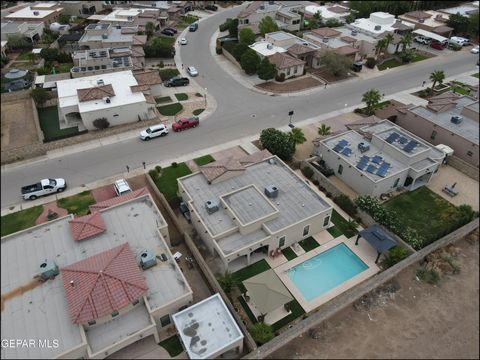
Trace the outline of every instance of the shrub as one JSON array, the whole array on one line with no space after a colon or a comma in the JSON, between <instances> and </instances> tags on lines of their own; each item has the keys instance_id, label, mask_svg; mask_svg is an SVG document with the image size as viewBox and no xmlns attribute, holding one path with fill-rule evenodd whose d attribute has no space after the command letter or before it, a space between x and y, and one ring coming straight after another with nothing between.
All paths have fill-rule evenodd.
<instances>
[{"instance_id":1,"label":"shrub","mask_svg":"<svg viewBox=\"0 0 480 360\"><path fill-rule=\"evenodd\" d=\"M314 174L314 172L310 167L306 166L301 170L303 174L303 175L309 179L311 179Z\"/></svg>"},{"instance_id":2,"label":"shrub","mask_svg":"<svg viewBox=\"0 0 480 360\"><path fill-rule=\"evenodd\" d=\"M159 66L161 68L165 67L164 66L164 62L162 61L164 60L160 61Z\"/></svg>"},{"instance_id":3,"label":"shrub","mask_svg":"<svg viewBox=\"0 0 480 360\"><path fill-rule=\"evenodd\" d=\"M451 49L455 51L458 51L462 49L462 46L457 44L452 43L450 46Z\"/></svg>"},{"instance_id":4,"label":"shrub","mask_svg":"<svg viewBox=\"0 0 480 360\"><path fill-rule=\"evenodd\" d=\"M433 269L429 269L424 266L421 267L416 270L416 275L421 281L426 282L433 285L438 285L440 282L440 274L437 270Z\"/></svg>"},{"instance_id":5,"label":"shrub","mask_svg":"<svg viewBox=\"0 0 480 360\"><path fill-rule=\"evenodd\" d=\"M57 61L60 63L70 63L72 62L72 58L71 55L65 52L59 52L57 57Z\"/></svg>"},{"instance_id":6,"label":"shrub","mask_svg":"<svg viewBox=\"0 0 480 360\"><path fill-rule=\"evenodd\" d=\"M41 107L49 98L49 96L46 89L40 88L36 87L38 88L33 89L31 95L35 102L37 106Z\"/></svg>"},{"instance_id":7,"label":"shrub","mask_svg":"<svg viewBox=\"0 0 480 360\"><path fill-rule=\"evenodd\" d=\"M354 113L359 114L363 114L363 110L360 108L355 108L354 111Z\"/></svg>"},{"instance_id":8,"label":"shrub","mask_svg":"<svg viewBox=\"0 0 480 360\"><path fill-rule=\"evenodd\" d=\"M153 169L149 171L149 174L153 181L156 182L158 180L159 176L158 172L155 170Z\"/></svg>"},{"instance_id":9,"label":"shrub","mask_svg":"<svg viewBox=\"0 0 480 360\"><path fill-rule=\"evenodd\" d=\"M292 157L295 151L295 144L288 134L273 128L269 128L262 131L260 137L260 141L263 147L270 151L273 154L278 156L285 161L289 161Z\"/></svg>"},{"instance_id":10,"label":"shrub","mask_svg":"<svg viewBox=\"0 0 480 360\"><path fill-rule=\"evenodd\" d=\"M352 217L354 217L357 213L357 207L353 201L347 196L343 194L337 196L333 199L336 204L340 206L346 213Z\"/></svg>"},{"instance_id":11,"label":"shrub","mask_svg":"<svg viewBox=\"0 0 480 360\"><path fill-rule=\"evenodd\" d=\"M273 331L271 326L266 324L262 322L260 322L253 325L249 328L249 330L254 340L260 345L264 344L271 340L274 336Z\"/></svg>"},{"instance_id":12,"label":"shrub","mask_svg":"<svg viewBox=\"0 0 480 360\"><path fill-rule=\"evenodd\" d=\"M385 261L386 267L390 267L396 264L409 256L409 254L408 250L402 247L398 246L395 246L389 250L387 259Z\"/></svg>"},{"instance_id":13,"label":"shrub","mask_svg":"<svg viewBox=\"0 0 480 360\"><path fill-rule=\"evenodd\" d=\"M376 60L374 58L370 57L368 57L365 64L368 68L372 69L374 68L376 64Z\"/></svg>"},{"instance_id":14,"label":"shrub","mask_svg":"<svg viewBox=\"0 0 480 360\"><path fill-rule=\"evenodd\" d=\"M170 79L175 76L179 75L179 71L175 68L176 69L170 69L169 68L160 70L159 71L160 76L163 82Z\"/></svg>"},{"instance_id":15,"label":"shrub","mask_svg":"<svg viewBox=\"0 0 480 360\"><path fill-rule=\"evenodd\" d=\"M108 128L110 125L110 124L107 119L103 117L104 118L99 118L93 121L93 123L94 127L101 130L104 129Z\"/></svg>"},{"instance_id":16,"label":"shrub","mask_svg":"<svg viewBox=\"0 0 480 360\"><path fill-rule=\"evenodd\" d=\"M319 185L319 181L315 179L311 181L313 182L312 183L316 186L318 187Z\"/></svg>"},{"instance_id":17,"label":"shrub","mask_svg":"<svg viewBox=\"0 0 480 360\"><path fill-rule=\"evenodd\" d=\"M59 55L59 50L55 48L43 48L40 53L40 55L44 60L49 62L56 61Z\"/></svg>"},{"instance_id":18,"label":"shrub","mask_svg":"<svg viewBox=\"0 0 480 360\"><path fill-rule=\"evenodd\" d=\"M333 197L332 196L332 193L328 192L326 192L326 196L329 198Z\"/></svg>"},{"instance_id":19,"label":"shrub","mask_svg":"<svg viewBox=\"0 0 480 360\"><path fill-rule=\"evenodd\" d=\"M154 167L156 168L155 169L158 174L160 174L162 170L162 167L158 165Z\"/></svg>"},{"instance_id":20,"label":"shrub","mask_svg":"<svg viewBox=\"0 0 480 360\"><path fill-rule=\"evenodd\" d=\"M275 76L275 80L279 82L283 82L285 79L285 73L280 73Z\"/></svg>"},{"instance_id":21,"label":"shrub","mask_svg":"<svg viewBox=\"0 0 480 360\"><path fill-rule=\"evenodd\" d=\"M178 163L176 162L172 162L171 166L173 167L171 168L175 168L178 167Z\"/></svg>"},{"instance_id":22,"label":"shrub","mask_svg":"<svg viewBox=\"0 0 480 360\"><path fill-rule=\"evenodd\" d=\"M220 54L218 55L222 54L222 47L216 47L216 54Z\"/></svg>"}]
</instances>

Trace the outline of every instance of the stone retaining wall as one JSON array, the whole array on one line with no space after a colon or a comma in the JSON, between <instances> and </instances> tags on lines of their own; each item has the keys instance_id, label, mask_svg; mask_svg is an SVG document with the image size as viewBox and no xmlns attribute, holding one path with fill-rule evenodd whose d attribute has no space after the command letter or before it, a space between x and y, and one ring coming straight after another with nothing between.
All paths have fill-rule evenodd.
<instances>
[{"instance_id":1,"label":"stone retaining wall","mask_svg":"<svg viewBox=\"0 0 480 360\"><path fill-rule=\"evenodd\" d=\"M479 220L478 218L420 250L388 269L368 279L362 283L340 295L322 307L316 312L265 344L260 347L255 351L248 354L244 359L261 359L271 354L310 329L320 324L348 306L352 305L356 301L379 286L392 279L408 267L422 261L429 254L447 245L455 242L461 239L479 227Z\"/></svg>"},{"instance_id":2,"label":"stone retaining wall","mask_svg":"<svg viewBox=\"0 0 480 360\"><path fill-rule=\"evenodd\" d=\"M477 181L479 181L479 168L476 167L455 156L450 156L447 161L447 164L458 170L471 178Z\"/></svg>"}]
</instances>

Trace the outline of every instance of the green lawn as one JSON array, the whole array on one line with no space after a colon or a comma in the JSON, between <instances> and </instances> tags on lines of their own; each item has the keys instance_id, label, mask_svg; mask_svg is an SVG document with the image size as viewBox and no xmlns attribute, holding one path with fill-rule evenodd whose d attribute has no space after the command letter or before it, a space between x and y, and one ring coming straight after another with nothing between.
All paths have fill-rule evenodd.
<instances>
[{"instance_id":1,"label":"green lawn","mask_svg":"<svg viewBox=\"0 0 480 360\"><path fill-rule=\"evenodd\" d=\"M463 95L469 95L470 91L461 86L457 85L454 85L450 87L449 90L455 93L457 93Z\"/></svg>"},{"instance_id":2,"label":"green lawn","mask_svg":"<svg viewBox=\"0 0 480 360\"><path fill-rule=\"evenodd\" d=\"M55 68L55 71L57 74L62 73L69 73L71 68L75 65L72 63L62 63L58 65L59 66Z\"/></svg>"},{"instance_id":3,"label":"green lawn","mask_svg":"<svg viewBox=\"0 0 480 360\"><path fill-rule=\"evenodd\" d=\"M158 189L163 193L165 197L169 202L173 200L177 197L177 192L178 188L177 179L186 175L191 174L191 171L185 163L179 163L176 168L171 166L163 169L162 174L157 180L153 179Z\"/></svg>"},{"instance_id":4,"label":"green lawn","mask_svg":"<svg viewBox=\"0 0 480 360\"><path fill-rule=\"evenodd\" d=\"M308 238L303 240L302 239L299 243L302 248L307 252L311 250L316 248L316 247L320 246L316 240L311 237Z\"/></svg>"},{"instance_id":5,"label":"green lawn","mask_svg":"<svg viewBox=\"0 0 480 360\"><path fill-rule=\"evenodd\" d=\"M268 270L270 267L266 261L266 260L263 259L242 269L232 274L237 280L238 282L238 286L241 292L245 292L246 290L242 282L243 281L263 272Z\"/></svg>"},{"instance_id":6,"label":"green lawn","mask_svg":"<svg viewBox=\"0 0 480 360\"><path fill-rule=\"evenodd\" d=\"M197 21L199 18L196 16L188 15L184 15L186 16L182 16L183 23L184 21L185 23L190 25L191 24Z\"/></svg>"},{"instance_id":7,"label":"green lawn","mask_svg":"<svg viewBox=\"0 0 480 360\"><path fill-rule=\"evenodd\" d=\"M175 76L179 75L179 71L175 68L176 69L167 68L169 69L165 69L159 70L160 78L161 76L162 81L165 81L170 79Z\"/></svg>"},{"instance_id":8,"label":"green lawn","mask_svg":"<svg viewBox=\"0 0 480 360\"><path fill-rule=\"evenodd\" d=\"M293 250L289 247L286 248L282 250L283 255L287 258L288 261L292 260L297 257L297 256Z\"/></svg>"},{"instance_id":9,"label":"green lawn","mask_svg":"<svg viewBox=\"0 0 480 360\"><path fill-rule=\"evenodd\" d=\"M293 300L290 304L292 313L284 318L273 324L272 323L272 328L274 332L278 331L280 329L291 322L305 313L305 311L304 310L296 300Z\"/></svg>"},{"instance_id":10,"label":"green lawn","mask_svg":"<svg viewBox=\"0 0 480 360\"><path fill-rule=\"evenodd\" d=\"M443 236L448 229L452 229L462 216L459 210L453 205L438 195L433 192L425 186L416 190L404 193L395 197L384 204L386 208L396 212L398 218L401 223L412 228L425 238L424 246Z\"/></svg>"},{"instance_id":11,"label":"green lawn","mask_svg":"<svg viewBox=\"0 0 480 360\"><path fill-rule=\"evenodd\" d=\"M201 114L205 109L201 108L200 109L196 109L191 113L195 116L197 116Z\"/></svg>"},{"instance_id":12,"label":"green lawn","mask_svg":"<svg viewBox=\"0 0 480 360\"><path fill-rule=\"evenodd\" d=\"M335 238L339 237L339 236L343 235L342 231L336 226L334 226L326 230Z\"/></svg>"},{"instance_id":13,"label":"green lawn","mask_svg":"<svg viewBox=\"0 0 480 360\"><path fill-rule=\"evenodd\" d=\"M15 59L18 60L30 60L29 58L29 54L31 54L31 51L27 51L22 53Z\"/></svg>"},{"instance_id":14,"label":"green lawn","mask_svg":"<svg viewBox=\"0 0 480 360\"><path fill-rule=\"evenodd\" d=\"M57 106L42 108L38 108L38 113L40 126L43 133L46 141L50 141L54 140L58 138L72 136L78 134L78 127L63 129L59 129L59 121L58 117Z\"/></svg>"},{"instance_id":15,"label":"green lawn","mask_svg":"<svg viewBox=\"0 0 480 360\"><path fill-rule=\"evenodd\" d=\"M258 322L254 315L251 311L248 305L242 296L239 296L238 299L240 303L245 311L251 322L254 324Z\"/></svg>"},{"instance_id":16,"label":"green lawn","mask_svg":"<svg viewBox=\"0 0 480 360\"><path fill-rule=\"evenodd\" d=\"M174 357L178 355L184 351L183 347L178 336L177 335L173 335L172 337L166 339L159 343L159 345L166 349L170 356Z\"/></svg>"},{"instance_id":17,"label":"green lawn","mask_svg":"<svg viewBox=\"0 0 480 360\"><path fill-rule=\"evenodd\" d=\"M470 75L477 78L480 78L480 73L477 73L475 74Z\"/></svg>"},{"instance_id":18,"label":"green lawn","mask_svg":"<svg viewBox=\"0 0 480 360\"><path fill-rule=\"evenodd\" d=\"M155 100L157 104L163 103L170 102L172 101L170 96L166 96L162 97L155 97Z\"/></svg>"},{"instance_id":19,"label":"green lawn","mask_svg":"<svg viewBox=\"0 0 480 360\"><path fill-rule=\"evenodd\" d=\"M197 158L196 157L193 161L199 166L201 166L215 161L215 160L210 154L204 156Z\"/></svg>"},{"instance_id":20,"label":"green lawn","mask_svg":"<svg viewBox=\"0 0 480 360\"><path fill-rule=\"evenodd\" d=\"M165 45L168 45L173 46L175 42L175 37L164 36L162 35L155 38L160 40L156 40Z\"/></svg>"},{"instance_id":21,"label":"green lawn","mask_svg":"<svg viewBox=\"0 0 480 360\"><path fill-rule=\"evenodd\" d=\"M180 101L188 100L188 95L184 93L176 93L175 96L179 102Z\"/></svg>"},{"instance_id":22,"label":"green lawn","mask_svg":"<svg viewBox=\"0 0 480 360\"><path fill-rule=\"evenodd\" d=\"M377 65L378 69L382 71L388 68L392 68L397 67L402 65L403 64L399 61L395 59L391 59L384 62L380 65Z\"/></svg>"},{"instance_id":23,"label":"green lawn","mask_svg":"<svg viewBox=\"0 0 480 360\"><path fill-rule=\"evenodd\" d=\"M179 103L174 103L172 104L167 105L159 107L158 106L158 111L159 111L161 115L168 116L173 116L180 112L183 108L183 106Z\"/></svg>"},{"instance_id":24,"label":"green lawn","mask_svg":"<svg viewBox=\"0 0 480 360\"><path fill-rule=\"evenodd\" d=\"M330 230L335 228L339 231L343 234L348 238L350 238L358 233L359 232L348 227L348 221L344 218L335 210L332 211L332 216L331 220L335 225L335 226L327 230L335 237L336 237Z\"/></svg>"},{"instance_id":25,"label":"green lawn","mask_svg":"<svg viewBox=\"0 0 480 360\"><path fill-rule=\"evenodd\" d=\"M414 56L414 57L411 62L416 62L421 61L427 59L429 59L429 57L422 54L416 53Z\"/></svg>"},{"instance_id":26,"label":"green lawn","mask_svg":"<svg viewBox=\"0 0 480 360\"><path fill-rule=\"evenodd\" d=\"M58 206L65 209L70 213L80 216L87 215L89 212L89 205L92 205L96 203L95 199L94 199L89 190L88 190L75 195L57 200Z\"/></svg>"},{"instance_id":27,"label":"green lawn","mask_svg":"<svg viewBox=\"0 0 480 360\"><path fill-rule=\"evenodd\" d=\"M35 225L36 219L40 216L43 211L43 206L36 206L21 211L6 215L1 217L1 235L2 237L31 227Z\"/></svg>"}]
</instances>

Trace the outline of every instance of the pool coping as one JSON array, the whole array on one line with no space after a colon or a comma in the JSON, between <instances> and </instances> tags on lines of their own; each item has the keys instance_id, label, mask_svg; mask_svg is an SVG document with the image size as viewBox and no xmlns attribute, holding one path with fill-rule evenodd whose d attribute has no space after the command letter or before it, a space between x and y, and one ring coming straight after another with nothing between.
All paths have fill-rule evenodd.
<instances>
[{"instance_id":1,"label":"pool coping","mask_svg":"<svg viewBox=\"0 0 480 360\"><path fill-rule=\"evenodd\" d=\"M273 269L277 275L284 284L302 307L307 313L319 307L342 293L355 286L379 272L380 268L374 263L377 256L376 251L365 241L360 240L358 245L355 245L357 235L349 239L342 235L296 258ZM344 282L321 295L311 300L307 300L300 291L290 279L287 272L290 269L340 244L343 243L368 266L368 268Z\"/></svg>"}]
</instances>

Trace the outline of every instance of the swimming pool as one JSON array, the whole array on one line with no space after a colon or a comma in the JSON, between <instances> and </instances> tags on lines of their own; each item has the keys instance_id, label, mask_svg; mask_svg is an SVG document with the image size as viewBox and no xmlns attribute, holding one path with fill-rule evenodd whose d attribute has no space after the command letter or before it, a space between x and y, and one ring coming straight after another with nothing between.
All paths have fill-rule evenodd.
<instances>
[{"instance_id":1,"label":"swimming pool","mask_svg":"<svg viewBox=\"0 0 480 360\"><path fill-rule=\"evenodd\" d=\"M369 267L343 243L341 243L288 270L288 276L301 293L305 299L309 301L325 293L367 269Z\"/></svg>"}]
</instances>

